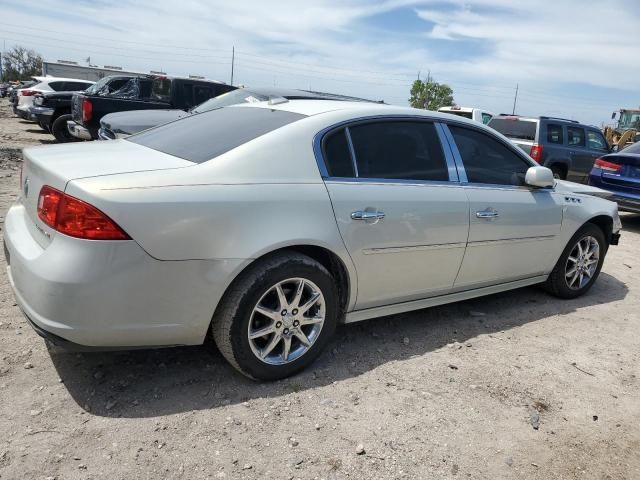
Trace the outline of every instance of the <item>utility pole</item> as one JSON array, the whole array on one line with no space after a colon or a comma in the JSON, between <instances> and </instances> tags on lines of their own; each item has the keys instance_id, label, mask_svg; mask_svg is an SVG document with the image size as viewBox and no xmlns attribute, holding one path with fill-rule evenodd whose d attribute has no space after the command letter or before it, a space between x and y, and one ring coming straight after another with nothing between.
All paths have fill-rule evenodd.
<instances>
[{"instance_id":1,"label":"utility pole","mask_svg":"<svg viewBox=\"0 0 640 480\"><path fill-rule=\"evenodd\" d=\"M235 48L233 45L232 49L232 53L231 72L231 76L230 85L233 85L234 79L234 72L235 54Z\"/></svg>"},{"instance_id":2,"label":"utility pole","mask_svg":"<svg viewBox=\"0 0 640 480\"><path fill-rule=\"evenodd\" d=\"M515 96L514 101L513 110L512 114L514 115L516 114L517 98L518 98L519 84L517 84L515 92Z\"/></svg>"}]
</instances>

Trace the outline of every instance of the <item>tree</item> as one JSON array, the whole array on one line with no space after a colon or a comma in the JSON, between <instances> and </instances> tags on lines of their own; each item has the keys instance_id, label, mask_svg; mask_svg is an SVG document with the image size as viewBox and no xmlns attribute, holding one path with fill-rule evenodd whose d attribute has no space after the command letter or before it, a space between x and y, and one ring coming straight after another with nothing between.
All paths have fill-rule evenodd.
<instances>
[{"instance_id":1,"label":"tree","mask_svg":"<svg viewBox=\"0 0 640 480\"><path fill-rule=\"evenodd\" d=\"M409 101L411 106L415 108L425 109L434 111L444 106L449 106L454 104L453 91L449 85L437 83L429 75L425 81L419 79L414 82L411 88Z\"/></svg>"},{"instance_id":2,"label":"tree","mask_svg":"<svg viewBox=\"0 0 640 480\"><path fill-rule=\"evenodd\" d=\"M20 46L16 46L2 55L2 72L3 80L8 81L21 80L36 75L42 75L42 57L33 50Z\"/></svg>"}]
</instances>

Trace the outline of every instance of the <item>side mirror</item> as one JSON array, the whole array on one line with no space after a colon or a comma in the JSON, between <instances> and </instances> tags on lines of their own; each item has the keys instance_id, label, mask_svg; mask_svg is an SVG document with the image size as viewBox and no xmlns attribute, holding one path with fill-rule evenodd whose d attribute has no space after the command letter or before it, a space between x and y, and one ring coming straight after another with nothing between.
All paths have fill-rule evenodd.
<instances>
[{"instance_id":1,"label":"side mirror","mask_svg":"<svg viewBox=\"0 0 640 480\"><path fill-rule=\"evenodd\" d=\"M549 168L541 166L535 166L529 168L526 173L525 179L525 183L528 185L541 188L553 187L555 183L555 180L552 172Z\"/></svg>"}]
</instances>

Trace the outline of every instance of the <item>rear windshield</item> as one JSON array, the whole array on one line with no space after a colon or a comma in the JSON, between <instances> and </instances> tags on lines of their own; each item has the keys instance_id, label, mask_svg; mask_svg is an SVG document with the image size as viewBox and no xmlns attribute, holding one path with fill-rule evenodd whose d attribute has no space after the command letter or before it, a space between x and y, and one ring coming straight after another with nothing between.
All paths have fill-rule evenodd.
<instances>
[{"instance_id":1,"label":"rear windshield","mask_svg":"<svg viewBox=\"0 0 640 480\"><path fill-rule=\"evenodd\" d=\"M472 112L452 111L446 111L442 113L447 113L449 114L458 116L470 119L473 119Z\"/></svg>"},{"instance_id":2,"label":"rear windshield","mask_svg":"<svg viewBox=\"0 0 640 480\"><path fill-rule=\"evenodd\" d=\"M625 153L640 154L640 142L636 142L629 146L619 151Z\"/></svg>"},{"instance_id":3,"label":"rear windshield","mask_svg":"<svg viewBox=\"0 0 640 480\"><path fill-rule=\"evenodd\" d=\"M268 100L267 96L251 92L244 89L237 89L210 99L192 109L192 113L201 113L215 109L241 103L251 103Z\"/></svg>"},{"instance_id":4,"label":"rear windshield","mask_svg":"<svg viewBox=\"0 0 640 480\"><path fill-rule=\"evenodd\" d=\"M538 122L534 120L520 120L516 118L511 118L507 119L503 118L493 118L488 125L500 133L509 138L528 140L534 141L535 140L537 125Z\"/></svg>"},{"instance_id":5,"label":"rear windshield","mask_svg":"<svg viewBox=\"0 0 640 480\"><path fill-rule=\"evenodd\" d=\"M258 137L301 119L306 115L289 112L264 108L246 107L236 107L232 106L209 111L154 128L127 138L128 141L174 156L196 163L203 163L227 152Z\"/></svg>"}]
</instances>

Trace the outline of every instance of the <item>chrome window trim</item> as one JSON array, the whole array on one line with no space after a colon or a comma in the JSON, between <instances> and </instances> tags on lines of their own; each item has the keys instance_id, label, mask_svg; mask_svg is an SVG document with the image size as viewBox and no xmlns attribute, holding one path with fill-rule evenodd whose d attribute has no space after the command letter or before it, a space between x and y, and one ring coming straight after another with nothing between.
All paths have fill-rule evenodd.
<instances>
[{"instance_id":1,"label":"chrome window trim","mask_svg":"<svg viewBox=\"0 0 640 480\"><path fill-rule=\"evenodd\" d=\"M444 125L440 122L433 122L444 153L448 169L449 177L449 181L456 182L460 182L460 177L450 144L445 131Z\"/></svg>"},{"instance_id":2,"label":"chrome window trim","mask_svg":"<svg viewBox=\"0 0 640 480\"><path fill-rule=\"evenodd\" d=\"M336 123L321 130L314 136L313 143L313 149L315 158L322 178L326 181L352 183L407 184L424 185L451 184L459 186L459 178L450 154L442 140L441 132L438 126L441 124L441 119L427 116L417 115L374 115L354 118ZM329 175L323 153L322 143L325 137L332 132L341 128L345 129L350 151L354 164L355 174L358 174L356 162L355 150L353 148L350 131L347 135L348 128L356 125L384 120L399 121L420 121L432 123L436 129L449 174L449 181L444 181L381 179L379 178L371 179L359 177L333 177ZM457 174L452 176L452 170Z\"/></svg>"},{"instance_id":3,"label":"chrome window trim","mask_svg":"<svg viewBox=\"0 0 640 480\"><path fill-rule=\"evenodd\" d=\"M332 184L345 184L378 185L396 185L419 186L428 186L451 187L460 187L460 182L444 181L439 181L391 179L357 177L324 177L325 183Z\"/></svg>"},{"instance_id":4,"label":"chrome window trim","mask_svg":"<svg viewBox=\"0 0 640 480\"><path fill-rule=\"evenodd\" d=\"M344 127L344 132L346 136L353 166L355 177L359 179L359 172L358 168L356 155L351 135L349 126Z\"/></svg>"}]
</instances>

